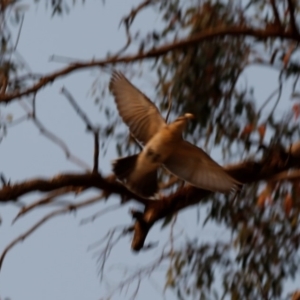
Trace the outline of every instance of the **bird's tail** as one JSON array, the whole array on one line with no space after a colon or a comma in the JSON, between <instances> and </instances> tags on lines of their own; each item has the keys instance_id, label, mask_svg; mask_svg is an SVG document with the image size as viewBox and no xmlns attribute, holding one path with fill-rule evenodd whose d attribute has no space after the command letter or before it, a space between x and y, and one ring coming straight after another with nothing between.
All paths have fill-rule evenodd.
<instances>
[{"instance_id":1,"label":"bird's tail","mask_svg":"<svg viewBox=\"0 0 300 300\"><path fill-rule=\"evenodd\" d=\"M137 172L136 169L138 157L138 154L118 159L113 162L113 171L118 179L124 183L131 191L143 197L147 198L152 196L156 193L158 189L157 176L157 170L152 171L147 173L141 172Z\"/></svg>"}]
</instances>

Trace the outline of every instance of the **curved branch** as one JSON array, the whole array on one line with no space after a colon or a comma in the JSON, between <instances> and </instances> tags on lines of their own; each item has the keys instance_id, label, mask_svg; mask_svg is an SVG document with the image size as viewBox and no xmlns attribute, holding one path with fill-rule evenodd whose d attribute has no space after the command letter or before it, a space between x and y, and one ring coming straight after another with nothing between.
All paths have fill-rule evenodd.
<instances>
[{"instance_id":1,"label":"curved branch","mask_svg":"<svg viewBox=\"0 0 300 300\"><path fill-rule=\"evenodd\" d=\"M258 29L245 26L234 26L230 28L220 27L221 28L208 29L201 32L190 37L161 46L142 53L120 57L116 56L108 57L110 58L94 61L73 63L66 67L43 77L36 83L24 90L6 94L0 96L0 103L7 103L18 98L36 93L38 91L42 88L48 85L58 78L62 77L79 70L94 67L102 67L119 63L128 63L146 59L156 58L169 52L191 46L200 42L222 36L247 36L261 39L274 38L278 38L292 40L299 42L299 36L293 32L282 31L272 27L264 29Z\"/></svg>"},{"instance_id":2,"label":"curved branch","mask_svg":"<svg viewBox=\"0 0 300 300\"><path fill-rule=\"evenodd\" d=\"M60 196L65 195L71 192L75 192L79 189L75 189L72 187L67 187L59 189L58 189L50 193L45 197L27 205L22 207L18 213L12 221L12 224L14 224L18 219L37 207L38 207L50 204L48 203L53 203L55 199L56 198Z\"/></svg>"},{"instance_id":3,"label":"curved branch","mask_svg":"<svg viewBox=\"0 0 300 300\"><path fill-rule=\"evenodd\" d=\"M152 201L140 197L132 193L119 183L115 181L115 177L111 176L104 178L98 173L65 173L63 174L59 174L51 178L46 179L38 178L33 179L24 181L20 183L11 184L5 185L0 190L0 202L17 201L19 197L29 193L38 191L41 192L50 192L59 189L72 186L72 187L91 188L97 188L105 191L105 197L107 197L113 193L121 195L123 200L133 199L145 205Z\"/></svg>"},{"instance_id":4,"label":"curved branch","mask_svg":"<svg viewBox=\"0 0 300 300\"><path fill-rule=\"evenodd\" d=\"M106 197L113 193L120 195L123 203L131 199L139 202L144 205L143 211L134 211L132 214L135 220L134 229L134 236L132 242L132 249L138 251L143 247L147 234L155 222L169 215L177 212L192 205L198 203L211 192L190 186L181 187L176 193L163 197L159 201L154 201L142 198L132 193L116 181L114 176L103 178L99 173L87 173L85 174L61 174L49 179L35 179L26 181L21 183L6 185L0 190L0 202L16 201L18 197L34 191L47 192L70 186L75 187L89 188L93 187L103 190L103 196ZM226 171L232 176L243 183L250 183L273 178L277 174L287 170L291 168L300 167L300 143L296 142L287 150L276 146L268 150L268 154L259 162L248 161L226 167Z\"/></svg>"},{"instance_id":5,"label":"curved branch","mask_svg":"<svg viewBox=\"0 0 300 300\"><path fill-rule=\"evenodd\" d=\"M93 204L103 197L101 195L90 199L74 204L69 205L61 209L57 210L54 211L48 214L41 219L39 221L26 231L15 239L5 248L0 257L0 270L1 270L4 259L6 255L14 246L20 242L24 241L25 239L37 229L47 221L55 216L69 212L73 211L84 206L90 205Z\"/></svg>"}]
</instances>

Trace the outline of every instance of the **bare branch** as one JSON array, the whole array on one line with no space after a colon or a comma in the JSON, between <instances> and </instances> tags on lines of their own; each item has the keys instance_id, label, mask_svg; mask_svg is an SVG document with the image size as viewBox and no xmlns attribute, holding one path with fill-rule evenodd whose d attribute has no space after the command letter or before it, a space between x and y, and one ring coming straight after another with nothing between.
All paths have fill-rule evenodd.
<instances>
[{"instance_id":1,"label":"bare branch","mask_svg":"<svg viewBox=\"0 0 300 300\"><path fill-rule=\"evenodd\" d=\"M116 182L114 176L103 178L99 173L89 173L85 174L62 174L50 179L35 179L16 184L4 185L0 191L0 201L5 202L15 200L19 197L33 191L38 191L47 192L68 186L88 188L95 187L103 190L104 196L107 197L112 193L118 194L127 201L130 199L136 200L144 205L143 211L135 211L131 213L135 219L134 230L134 236L132 242L132 249L138 251L143 247L147 234L155 222L192 205L198 204L204 197L210 194L210 192L187 185L181 188L171 195L163 197L157 201L140 198L129 191L123 186ZM299 142L295 142L288 150L281 150L276 148L267 155L259 162L248 161L226 167L226 171L232 176L243 183L257 182L260 180L268 180L274 177L274 175L292 168L300 168L300 159Z\"/></svg>"},{"instance_id":2,"label":"bare branch","mask_svg":"<svg viewBox=\"0 0 300 300\"><path fill-rule=\"evenodd\" d=\"M279 14L277 7L275 3L275 0L270 0L271 4L275 19L275 24L279 27L277 28L281 28L282 25L281 22Z\"/></svg>"},{"instance_id":3,"label":"bare branch","mask_svg":"<svg viewBox=\"0 0 300 300\"><path fill-rule=\"evenodd\" d=\"M135 8L133 8L129 14L121 20L120 25L123 23L125 26L126 35L127 39L126 43L116 54L116 56L120 55L123 52L128 48L132 40L131 34L130 32L130 28L136 16L141 10L145 8L149 5L155 2L157 2L157 0L145 0L145 1L141 3Z\"/></svg>"},{"instance_id":4,"label":"bare branch","mask_svg":"<svg viewBox=\"0 0 300 300\"><path fill-rule=\"evenodd\" d=\"M71 94L64 86L61 91L61 92L69 101L72 106L75 110L78 115L79 115L86 125L88 131L89 131L93 132L94 138L94 157L93 172L98 172L99 166L99 128L93 125L93 124L89 119L87 116L79 106L72 95Z\"/></svg>"},{"instance_id":5,"label":"bare branch","mask_svg":"<svg viewBox=\"0 0 300 300\"><path fill-rule=\"evenodd\" d=\"M26 231L15 239L5 248L0 257L0 270L1 270L6 254L18 243L23 241L37 229L47 221L52 218L59 215L74 211L75 210L95 203L101 199L103 195L100 195L78 203L76 204L69 205L61 209L52 212L48 214L41 219L39 221Z\"/></svg>"},{"instance_id":6,"label":"bare branch","mask_svg":"<svg viewBox=\"0 0 300 300\"><path fill-rule=\"evenodd\" d=\"M171 93L169 93L168 98L168 109L167 114L165 120L167 124L169 116L172 106L172 100Z\"/></svg>"},{"instance_id":7,"label":"bare branch","mask_svg":"<svg viewBox=\"0 0 300 300\"><path fill-rule=\"evenodd\" d=\"M69 149L65 142L47 129L44 126L40 121L40 120L35 117L33 120L34 123L43 135L57 145L63 150L65 154L67 159L68 159L81 168L87 171L91 170L90 166L79 158L72 154Z\"/></svg>"},{"instance_id":8,"label":"bare branch","mask_svg":"<svg viewBox=\"0 0 300 300\"><path fill-rule=\"evenodd\" d=\"M280 88L281 87L279 87L275 89L262 104L257 113L257 115L260 115L262 111L266 106L272 99L278 92L279 94Z\"/></svg>"},{"instance_id":9,"label":"bare branch","mask_svg":"<svg viewBox=\"0 0 300 300\"><path fill-rule=\"evenodd\" d=\"M97 129L94 133L94 158L93 171L94 173L98 173L99 171L99 154L100 150L99 145L99 129Z\"/></svg>"},{"instance_id":10,"label":"bare branch","mask_svg":"<svg viewBox=\"0 0 300 300\"><path fill-rule=\"evenodd\" d=\"M73 186L71 187L92 188L97 188L105 191L105 197L107 197L112 193L118 194L124 198L128 199L133 199L145 205L153 200L144 199L138 196L127 190L124 186L114 180L116 179L112 176L104 178L98 173L82 173L76 174L77 173L70 174L66 173L64 174L59 174L51 178L46 179L38 178L24 181L20 183L5 185L0 190L0 202L17 201L17 198L26 194L37 191L42 192L48 192L56 190L61 188L68 187Z\"/></svg>"},{"instance_id":11,"label":"bare branch","mask_svg":"<svg viewBox=\"0 0 300 300\"><path fill-rule=\"evenodd\" d=\"M123 18L121 21L121 23L123 22L129 26L130 28L130 26L133 22L136 16L141 10L145 8L149 5L155 2L157 2L157 0L145 0L145 1L141 3L135 8L133 8L128 16Z\"/></svg>"},{"instance_id":12,"label":"bare branch","mask_svg":"<svg viewBox=\"0 0 300 300\"><path fill-rule=\"evenodd\" d=\"M81 59L77 58L64 56L60 55L55 55L55 54L51 56L50 55L49 61L52 62L68 64L75 63L79 61Z\"/></svg>"},{"instance_id":13,"label":"bare branch","mask_svg":"<svg viewBox=\"0 0 300 300\"><path fill-rule=\"evenodd\" d=\"M121 227L121 231L115 238L115 234L119 231L120 231L120 226L117 226L117 227L109 231L106 236L103 240L107 239L107 242L104 248L101 250L100 255L97 253L98 258L97 260L99 264L99 270L98 270L101 280L103 279L105 265L109 256L111 252L114 247L121 239L123 237L132 231L132 227Z\"/></svg>"},{"instance_id":14,"label":"bare branch","mask_svg":"<svg viewBox=\"0 0 300 300\"><path fill-rule=\"evenodd\" d=\"M295 7L293 1L294 0L287 0L288 4L288 6L290 17L290 23L292 32L296 35L299 36L299 32L297 26L295 18Z\"/></svg>"},{"instance_id":15,"label":"bare branch","mask_svg":"<svg viewBox=\"0 0 300 300\"><path fill-rule=\"evenodd\" d=\"M81 119L83 120L87 127L87 130L95 132L94 131L94 126L92 122L90 121L88 117L83 111L77 103L74 98L71 94L67 89L68 88L63 87L61 90L61 93L65 96L72 106Z\"/></svg>"},{"instance_id":16,"label":"bare branch","mask_svg":"<svg viewBox=\"0 0 300 300\"><path fill-rule=\"evenodd\" d=\"M283 84L281 80L281 78L279 78L279 82L278 95L273 107L269 115L269 119L272 116L280 100L282 92L282 88Z\"/></svg>"},{"instance_id":17,"label":"bare branch","mask_svg":"<svg viewBox=\"0 0 300 300\"><path fill-rule=\"evenodd\" d=\"M134 272L129 276L119 283L118 284L116 288L105 298L103 299L111 299L114 293L118 291L122 291L123 289L127 287L127 288L132 284L134 280L138 280L137 287L130 298L134 300L137 295L140 280L144 277L148 277L149 278L156 269L160 266L162 262L170 257L170 253L168 252L163 251L160 256L149 264L141 268L140 268Z\"/></svg>"},{"instance_id":18,"label":"bare branch","mask_svg":"<svg viewBox=\"0 0 300 300\"><path fill-rule=\"evenodd\" d=\"M43 198L33 202L28 205L21 208L21 209L14 219L13 218L12 224L13 224L22 216L26 214L35 208L41 206L46 205L52 202L53 202L54 198L64 195L71 192L78 192L79 188L69 187L63 187L63 188L55 190L54 192L50 193L45 197L43 197Z\"/></svg>"},{"instance_id":19,"label":"bare branch","mask_svg":"<svg viewBox=\"0 0 300 300\"><path fill-rule=\"evenodd\" d=\"M92 222L96 219L102 216L108 212L113 211L121 207L122 206L122 202L121 204L112 205L96 213L89 217L85 218L81 220L80 225L82 225L86 224L90 222Z\"/></svg>"},{"instance_id":20,"label":"bare branch","mask_svg":"<svg viewBox=\"0 0 300 300\"><path fill-rule=\"evenodd\" d=\"M33 99L32 107L33 105L32 112L25 103L26 102L19 102L38 129L39 129L40 133L50 140L62 149L65 154L67 159L71 161L78 166L83 169L87 171L91 170L90 166L79 158L72 154L64 141L58 137L53 133L47 129L37 117L36 115L35 102L35 96Z\"/></svg>"},{"instance_id":21,"label":"bare branch","mask_svg":"<svg viewBox=\"0 0 300 300\"><path fill-rule=\"evenodd\" d=\"M17 37L14 47L14 52L17 48L20 37L21 32L22 30L24 19L24 14L22 14L21 19L20 25L19 28Z\"/></svg>"},{"instance_id":22,"label":"bare branch","mask_svg":"<svg viewBox=\"0 0 300 300\"><path fill-rule=\"evenodd\" d=\"M62 77L79 70L89 68L98 67L102 67L119 63L126 63L155 58L163 55L171 51L188 47L206 40L209 40L221 36L247 36L261 39L274 38L280 38L299 42L299 36L292 32L283 32L275 28L257 29L244 26L233 26L230 28L223 27L204 30L199 33L187 38L164 45L141 53L120 57L114 56L106 59L94 61L94 60L87 62L80 62L74 63L62 69L45 76L36 83L24 90L0 95L0 102L7 103L18 98L35 93L55 80Z\"/></svg>"}]
</instances>

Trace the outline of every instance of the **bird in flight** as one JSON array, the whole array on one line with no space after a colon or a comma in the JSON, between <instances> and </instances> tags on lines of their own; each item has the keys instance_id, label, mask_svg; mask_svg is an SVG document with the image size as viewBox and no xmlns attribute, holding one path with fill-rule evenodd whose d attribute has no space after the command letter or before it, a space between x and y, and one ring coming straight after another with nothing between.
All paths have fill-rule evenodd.
<instances>
[{"instance_id":1,"label":"bird in flight","mask_svg":"<svg viewBox=\"0 0 300 300\"><path fill-rule=\"evenodd\" d=\"M183 139L182 134L186 127L188 120L194 117L192 114L187 113L181 116L171 123L167 124L161 115L154 103L132 84L128 80L121 72L114 71L110 81L110 89L114 97L119 114L124 122L129 128L132 135L144 146L142 151L138 154L118 159L113 162L113 170L116 176L129 190L143 197L147 198L155 195L158 189L157 172L158 168L162 166L179 178L196 187L215 192L227 193L238 189L241 184L231 176L205 152L201 149Z\"/></svg>"}]
</instances>

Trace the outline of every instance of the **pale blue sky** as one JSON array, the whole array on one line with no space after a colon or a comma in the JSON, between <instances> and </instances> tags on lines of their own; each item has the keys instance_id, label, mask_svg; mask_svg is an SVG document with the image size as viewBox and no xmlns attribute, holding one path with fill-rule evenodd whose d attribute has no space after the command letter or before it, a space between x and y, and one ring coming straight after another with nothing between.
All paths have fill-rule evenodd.
<instances>
[{"instance_id":1,"label":"pale blue sky","mask_svg":"<svg viewBox=\"0 0 300 300\"><path fill-rule=\"evenodd\" d=\"M99 299L109 293L109 285L114 286L124 275L121 270L123 266L129 266L132 270L145 262L149 263L155 259L168 239L169 229L160 230L160 225L156 226L149 234L147 241L159 241L159 247L147 253L132 254L130 250L131 239L127 237L118 244L109 261L106 275L106 284L100 285L97 273L97 264L92 252L87 251L88 246L103 237L110 227L120 224L130 224L131 220L128 210L133 204L108 214L94 222L84 226L78 225L81 219L109 205L100 203L94 206L70 215L57 217L47 223L7 254L0 275L0 298L10 297L12 300ZM85 5L77 4L68 16L50 18L50 11L46 12L43 2L37 7L28 0L29 8L26 13L18 49L34 72L45 74L62 67L62 64L49 62L49 57L54 54L82 59L103 58L108 51L117 51L125 42L124 30L119 28L120 19L139 1L107 1L104 6L100 0L86 1ZM74 95L83 109L96 124L103 122L98 108L88 93L98 71L88 70L74 73L70 76L58 80L37 94L37 115L47 127L65 141L73 153L88 163L92 164L93 144L92 135L86 134L84 126L66 100L59 92L63 85ZM75 165L66 160L64 154L58 147L42 136L31 122L26 122L21 125L9 129L8 135L0 145L0 159L1 171L14 182L27 178L41 176L52 176L60 172L79 170ZM0 228L0 252L13 239L33 224L49 211L49 208L38 209L25 217L12 226L11 221L18 211L17 207L11 204L1 205L1 217L3 222ZM204 230L196 223L196 209L192 207L179 215L176 232L191 238L200 233L204 240L213 240L224 236L225 230L208 225ZM255 93L265 100L277 84L277 74L267 69L251 68L241 81L251 82L255 87ZM164 271L155 272L151 282L146 279L141 286L141 291L137 299L162 299L165 275ZM137 18L135 25L144 30L160 25L159 18L150 11ZM110 161L117 156L112 141L109 150L105 157L101 157L100 167L106 174L110 172ZM11 113L16 118L24 113L19 104L15 102L5 107L1 107L1 113ZM150 96L155 95L153 86L145 81L139 86ZM117 293L113 299L127 299L130 295L130 290L127 295ZM24 198L25 203L38 199L38 194ZM168 291L166 299L175 299L174 295ZM112 205L119 200L112 197L108 200ZM103 101L113 102L112 97L106 97ZM104 74L102 79L107 81L109 77ZM185 242L183 237L179 243ZM205 212L205 207L202 212L203 217ZM84 199L85 195L79 198Z\"/></svg>"}]
</instances>

